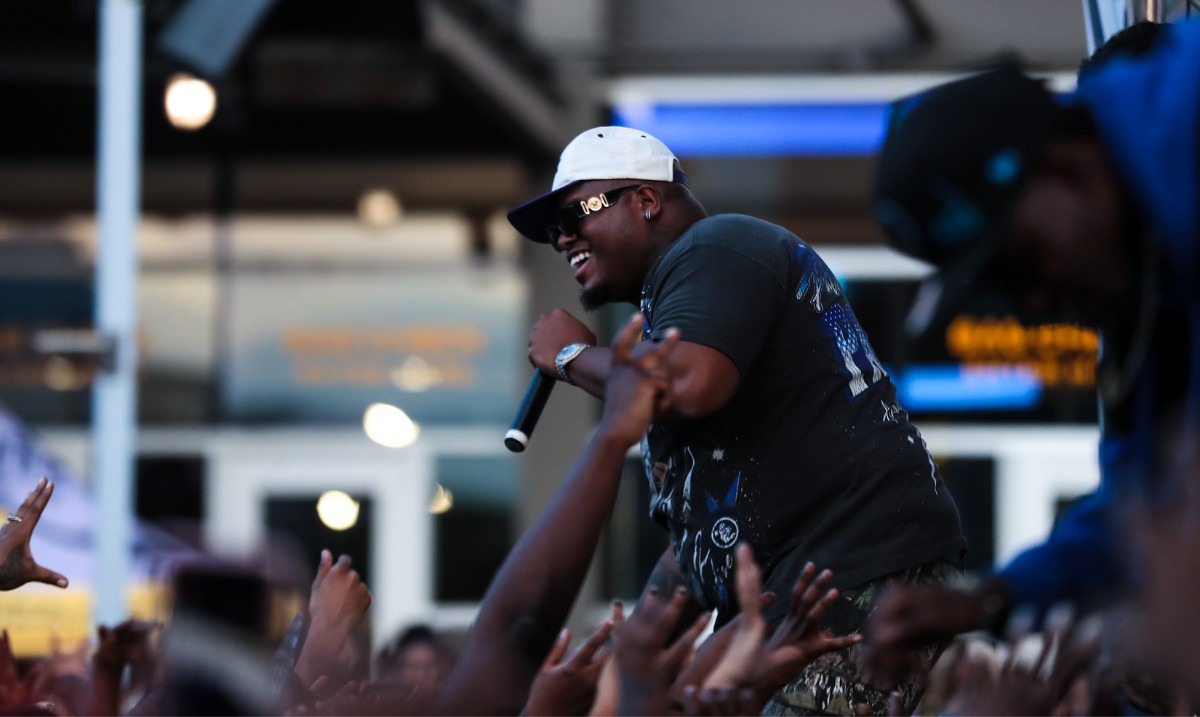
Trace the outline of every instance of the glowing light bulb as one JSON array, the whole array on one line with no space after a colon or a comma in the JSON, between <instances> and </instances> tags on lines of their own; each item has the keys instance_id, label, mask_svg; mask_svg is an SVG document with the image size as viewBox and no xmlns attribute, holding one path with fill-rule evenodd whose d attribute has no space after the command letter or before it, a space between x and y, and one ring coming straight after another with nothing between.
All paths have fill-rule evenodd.
<instances>
[{"instance_id":1,"label":"glowing light bulb","mask_svg":"<svg viewBox=\"0 0 1200 717\"><path fill-rule=\"evenodd\" d=\"M197 130L207 125L214 115L217 104L216 92L208 82L190 75L180 73L175 75L169 80L164 97L164 106L168 119L175 128L187 131Z\"/></svg>"},{"instance_id":2,"label":"glowing light bulb","mask_svg":"<svg viewBox=\"0 0 1200 717\"><path fill-rule=\"evenodd\" d=\"M320 496L317 502L316 509L320 520L327 527L336 531L343 531L352 527L357 523L360 507L359 502L354 500L351 496L341 491L327 491Z\"/></svg>"},{"instance_id":3,"label":"glowing light bulb","mask_svg":"<svg viewBox=\"0 0 1200 717\"><path fill-rule=\"evenodd\" d=\"M402 448L413 444L419 436L419 426L401 409L393 405L382 403L373 403L365 411L363 421L364 431L371 440L386 447Z\"/></svg>"}]
</instances>

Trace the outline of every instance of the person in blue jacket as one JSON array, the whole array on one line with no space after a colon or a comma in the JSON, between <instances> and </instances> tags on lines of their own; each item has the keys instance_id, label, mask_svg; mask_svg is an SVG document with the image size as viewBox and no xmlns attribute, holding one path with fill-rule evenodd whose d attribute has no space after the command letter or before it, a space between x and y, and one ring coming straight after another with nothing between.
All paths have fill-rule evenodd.
<instances>
[{"instance_id":1,"label":"person in blue jacket","mask_svg":"<svg viewBox=\"0 0 1200 717\"><path fill-rule=\"evenodd\" d=\"M1100 327L1101 342L1097 378L1100 407L1100 487L1063 516L1050 536L970 588L898 590L885 598L866 628L870 670L887 671L899 646L981 628L999 629L1014 606L1028 606L1040 613L1061 600L1085 607L1125 593L1137 585L1137 558L1120 532L1122 504L1156 505L1171 500L1161 464L1163 438L1195 424L1200 408L1200 180L1200 22L1167 25L1148 53L1111 58L1082 72L1076 92L1061 100L1013 65L992 69L897 102L875 177L874 214L896 249L934 264L939 272L919 292L906 327L913 336L949 317L966 294L982 282L999 284L1018 301L1041 308L1069 305Z\"/></svg>"}]
</instances>

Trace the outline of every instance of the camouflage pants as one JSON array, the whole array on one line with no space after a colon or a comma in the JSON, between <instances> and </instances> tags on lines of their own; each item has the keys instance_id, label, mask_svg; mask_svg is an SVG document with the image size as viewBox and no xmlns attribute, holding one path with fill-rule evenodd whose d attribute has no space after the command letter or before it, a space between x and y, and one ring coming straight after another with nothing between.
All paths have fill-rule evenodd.
<instances>
[{"instance_id":1,"label":"camouflage pants","mask_svg":"<svg viewBox=\"0 0 1200 717\"><path fill-rule=\"evenodd\" d=\"M855 705L867 704L875 715L886 715L888 694L893 690L901 693L906 714L911 714L920 700L924 687L923 676L899 683L889 691L881 691L858 680L857 659L861 646L855 646L825 654L806 667L804 671L776 693L764 707L762 715L855 715ZM962 571L950 562L936 561L907 569L841 591L838 599L824 620L822 628L838 635L847 635L861 631L882 591L894 582L927 584L946 582L960 577ZM920 649L927 670L942 649L943 645L930 645Z\"/></svg>"}]
</instances>

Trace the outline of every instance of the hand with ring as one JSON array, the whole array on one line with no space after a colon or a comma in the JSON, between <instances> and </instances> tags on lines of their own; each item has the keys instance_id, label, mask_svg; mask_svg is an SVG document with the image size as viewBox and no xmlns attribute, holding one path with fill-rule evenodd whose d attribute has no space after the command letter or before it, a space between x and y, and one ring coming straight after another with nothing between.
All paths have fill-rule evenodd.
<instances>
[{"instance_id":1,"label":"hand with ring","mask_svg":"<svg viewBox=\"0 0 1200 717\"><path fill-rule=\"evenodd\" d=\"M16 511L8 513L7 520L0 528L0 590L12 590L30 582L41 582L67 588L68 580L65 576L39 565L32 555L30 545L32 534L53 492L54 484L44 477Z\"/></svg>"}]
</instances>

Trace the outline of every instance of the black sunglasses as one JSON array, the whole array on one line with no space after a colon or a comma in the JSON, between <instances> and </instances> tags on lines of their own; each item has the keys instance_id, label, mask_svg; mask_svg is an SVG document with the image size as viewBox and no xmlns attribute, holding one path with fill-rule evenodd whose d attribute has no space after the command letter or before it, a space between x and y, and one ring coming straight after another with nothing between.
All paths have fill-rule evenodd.
<instances>
[{"instance_id":1,"label":"black sunglasses","mask_svg":"<svg viewBox=\"0 0 1200 717\"><path fill-rule=\"evenodd\" d=\"M604 192L590 198L569 204L557 210L551 222L545 230L549 242L557 251L559 238L564 235L575 236L583 219L617 203L624 194L643 185L634 184L621 187Z\"/></svg>"}]
</instances>

